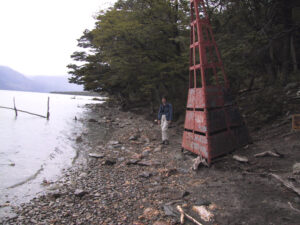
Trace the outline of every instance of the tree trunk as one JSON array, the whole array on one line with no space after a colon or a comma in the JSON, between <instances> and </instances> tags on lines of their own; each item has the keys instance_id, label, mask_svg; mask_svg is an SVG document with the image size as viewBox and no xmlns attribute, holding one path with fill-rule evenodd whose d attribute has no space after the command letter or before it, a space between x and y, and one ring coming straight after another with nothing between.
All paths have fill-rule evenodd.
<instances>
[{"instance_id":1,"label":"tree trunk","mask_svg":"<svg viewBox=\"0 0 300 225\"><path fill-rule=\"evenodd\" d=\"M282 70L283 80L284 84L286 84L288 80L288 76L290 71L290 66L291 62L290 55L291 50L290 49L291 44L290 44L292 32L287 32L283 38L283 50L282 48L283 54L283 61ZM291 30L293 22L292 19L292 8L291 1L288 1L280 0L282 9L282 12L284 16L283 19L284 30L287 31Z\"/></svg>"},{"instance_id":2,"label":"tree trunk","mask_svg":"<svg viewBox=\"0 0 300 225\"><path fill-rule=\"evenodd\" d=\"M270 45L269 52L269 54L271 61L270 65L267 65L267 70L268 72L271 76L271 81L274 82L277 80L277 75L275 67L276 63L274 57L274 48L273 46L274 42L272 41Z\"/></svg>"},{"instance_id":3,"label":"tree trunk","mask_svg":"<svg viewBox=\"0 0 300 225\"><path fill-rule=\"evenodd\" d=\"M256 76L254 75L253 75L250 81L247 91L251 91L254 85Z\"/></svg>"},{"instance_id":4,"label":"tree trunk","mask_svg":"<svg viewBox=\"0 0 300 225\"><path fill-rule=\"evenodd\" d=\"M293 64L293 70L294 72L298 71L298 65L297 60L295 47L294 42L294 37L292 33L290 40L290 44L291 56Z\"/></svg>"},{"instance_id":5,"label":"tree trunk","mask_svg":"<svg viewBox=\"0 0 300 225\"><path fill-rule=\"evenodd\" d=\"M176 39L179 35L178 25L179 15L178 17L179 9L179 5L178 0L175 0L175 25L176 23L175 32L175 37ZM180 43L178 42L175 43L177 51L177 55L180 55Z\"/></svg>"},{"instance_id":6,"label":"tree trunk","mask_svg":"<svg viewBox=\"0 0 300 225\"><path fill-rule=\"evenodd\" d=\"M284 36L283 43L283 59L282 70L283 82L285 85L288 81L289 70L290 60L289 62L290 56L290 34L287 34L285 38Z\"/></svg>"}]
</instances>

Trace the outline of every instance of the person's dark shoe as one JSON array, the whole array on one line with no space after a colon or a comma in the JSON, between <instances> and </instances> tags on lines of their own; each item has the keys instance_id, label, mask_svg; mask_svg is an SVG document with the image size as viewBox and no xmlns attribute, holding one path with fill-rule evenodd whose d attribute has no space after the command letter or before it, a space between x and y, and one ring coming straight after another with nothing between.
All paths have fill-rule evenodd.
<instances>
[{"instance_id":1,"label":"person's dark shoe","mask_svg":"<svg viewBox=\"0 0 300 225\"><path fill-rule=\"evenodd\" d=\"M164 145L165 143L165 141L163 141L159 144Z\"/></svg>"},{"instance_id":2,"label":"person's dark shoe","mask_svg":"<svg viewBox=\"0 0 300 225\"><path fill-rule=\"evenodd\" d=\"M164 141L165 143L163 144L168 145L169 145L169 141L168 140Z\"/></svg>"}]
</instances>

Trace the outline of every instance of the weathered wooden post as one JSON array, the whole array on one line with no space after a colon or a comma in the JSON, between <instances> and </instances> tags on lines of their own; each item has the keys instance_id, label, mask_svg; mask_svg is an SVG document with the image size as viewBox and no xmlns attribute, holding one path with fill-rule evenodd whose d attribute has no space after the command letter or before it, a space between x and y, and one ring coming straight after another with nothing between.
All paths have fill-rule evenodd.
<instances>
[{"instance_id":1,"label":"weathered wooden post","mask_svg":"<svg viewBox=\"0 0 300 225\"><path fill-rule=\"evenodd\" d=\"M14 108L16 117L18 116L18 114L15 102L15 96L13 99Z\"/></svg>"},{"instance_id":2,"label":"weathered wooden post","mask_svg":"<svg viewBox=\"0 0 300 225\"><path fill-rule=\"evenodd\" d=\"M0 108L12 110L14 110L17 118L18 114L18 112L26 113L27 114L33 115L44 118L49 119L50 115L49 110L49 103L50 99L48 98L47 116L41 115L35 113L27 112L29 111L19 110L21 109L17 110L15 101L15 97L14 96L13 101L14 107L12 108L10 107L0 106Z\"/></svg>"},{"instance_id":3,"label":"weathered wooden post","mask_svg":"<svg viewBox=\"0 0 300 225\"><path fill-rule=\"evenodd\" d=\"M49 113L50 107L50 97L48 97L47 108L47 120L49 120L50 116L50 111Z\"/></svg>"}]
</instances>

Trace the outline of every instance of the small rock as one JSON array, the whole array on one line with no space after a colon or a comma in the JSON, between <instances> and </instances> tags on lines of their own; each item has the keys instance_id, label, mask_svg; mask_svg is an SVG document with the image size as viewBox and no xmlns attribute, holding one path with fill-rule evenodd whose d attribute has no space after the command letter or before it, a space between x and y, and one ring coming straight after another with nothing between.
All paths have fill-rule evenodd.
<instances>
[{"instance_id":1,"label":"small rock","mask_svg":"<svg viewBox=\"0 0 300 225\"><path fill-rule=\"evenodd\" d=\"M33 219L30 219L30 222L34 224L37 224L37 221Z\"/></svg>"},{"instance_id":2,"label":"small rock","mask_svg":"<svg viewBox=\"0 0 300 225\"><path fill-rule=\"evenodd\" d=\"M160 220L153 223L155 224L152 225L169 225L171 224L165 221Z\"/></svg>"},{"instance_id":3,"label":"small rock","mask_svg":"<svg viewBox=\"0 0 300 225\"><path fill-rule=\"evenodd\" d=\"M55 184L51 185L51 186L46 189L52 191L59 189L61 186L57 184Z\"/></svg>"},{"instance_id":4,"label":"small rock","mask_svg":"<svg viewBox=\"0 0 300 225\"><path fill-rule=\"evenodd\" d=\"M62 195L63 194L58 191L53 191L55 192L51 192L50 195L50 196L54 198L58 198L62 196Z\"/></svg>"},{"instance_id":5,"label":"small rock","mask_svg":"<svg viewBox=\"0 0 300 225\"><path fill-rule=\"evenodd\" d=\"M121 143L118 141L109 141L108 144L111 145L117 145Z\"/></svg>"},{"instance_id":6,"label":"small rock","mask_svg":"<svg viewBox=\"0 0 300 225\"><path fill-rule=\"evenodd\" d=\"M285 86L284 90L286 90L286 91L290 89L296 88L298 85L298 83L294 82L292 83L290 83Z\"/></svg>"},{"instance_id":7,"label":"small rock","mask_svg":"<svg viewBox=\"0 0 300 225\"><path fill-rule=\"evenodd\" d=\"M141 160L135 159L131 159L125 164L128 165L135 165Z\"/></svg>"},{"instance_id":8,"label":"small rock","mask_svg":"<svg viewBox=\"0 0 300 225\"><path fill-rule=\"evenodd\" d=\"M168 169L166 173L166 177L167 177L177 174L178 172L176 168L171 168L173 169Z\"/></svg>"},{"instance_id":9,"label":"small rock","mask_svg":"<svg viewBox=\"0 0 300 225\"><path fill-rule=\"evenodd\" d=\"M148 178L152 176L152 173L151 173L147 171L143 172L139 175L141 177Z\"/></svg>"},{"instance_id":10,"label":"small rock","mask_svg":"<svg viewBox=\"0 0 300 225\"><path fill-rule=\"evenodd\" d=\"M160 192L164 189L162 186L155 186L157 187L149 188L148 191L153 193Z\"/></svg>"},{"instance_id":11,"label":"small rock","mask_svg":"<svg viewBox=\"0 0 300 225\"><path fill-rule=\"evenodd\" d=\"M137 135L131 135L129 138L129 140L138 140L139 136Z\"/></svg>"},{"instance_id":12,"label":"small rock","mask_svg":"<svg viewBox=\"0 0 300 225\"><path fill-rule=\"evenodd\" d=\"M10 166L14 167L15 165L15 163L10 163Z\"/></svg>"},{"instance_id":13,"label":"small rock","mask_svg":"<svg viewBox=\"0 0 300 225\"><path fill-rule=\"evenodd\" d=\"M106 159L103 163L103 165L108 165L112 166L112 165L116 164L116 160L114 159Z\"/></svg>"},{"instance_id":14,"label":"small rock","mask_svg":"<svg viewBox=\"0 0 300 225\"><path fill-rule=\"evenodd\" d=\"M143 213L143 217L149 220L153 219L159 215L159 211L153 208L146 208Z\"/></svg>"},{"instance_id":15,"label":"small rock","mask_svg":"<svg viewBox=\"0 0 300 225\"><path fill-rule=\"evenodd\" d=\"M300 202L300 198L299 197L295 197L294 199L295 203L299 204Z\"/></svg>"},{"instance_id":16,"label":"small rock","mask_svg":"<svg viewBox=\"0 0 300 225\"><path fill-rule=\"evenodd\" d=\"M83 141L82 137L80 136L79 135L76 139L76 142L79 143Z\"/></svg>"},{"instance_id":17,"label":"small rock","mask_svg":"<svg viewBox=\"0 0 300 225\"><path fill-rule=\"evenodd\" d=\"M76 189L74 193L75 196L80 197L81 197L87 194L88 192L81 189Z\"/></svg>"},{"instance_id":18,"label":"small rock","mask_svg":"<svg viewBox=\"0 0 300 225\"><path fill-rule=\"evenodd\" d=\"M154 149L154 152L160 152L162 150L162 146L161 145L157 147Z\"/></svg>"},{"instance_id":19,"label":"small rock","mask_svg":"<svg viewBox=\"0 0 300 225\"><path fill-rule=\"evenodd\" d=\"M95 98L92 98L93 101L103 101L99 98L93 97Z\"/></svg>"},{"instance_id":20,"label":"small rock","mask_svg":"<svg viewBox=\"0 0 300 225\"><path fill-rule=\"evenodd\" d=\"M163 206L165 215L168 216L170 216L177 217L179 213L175 210L173 206L167 204Z\"/></svg>"},{"instance_id":21,"label":"small rock","mask_svg":"<svg viewBox=\"0 0 300 225\"><path fill-rule=\"evenodd\" d=\"M143 158L141 154L139 154L135 153L132 157L134 159L139 159L139 160Z\"/></svg>"},{"instance_id":22,"label":"small rock","mask_svg":"<svg viewBox=\"0 0 300 225\"><path fill-rule=\"evenodd\" d=\"M123 146L120 144L116 144L111 146L113 146L113 148L121 148Z\"/></svg>"},{"instance_id":23,"label":"small rock","mask_svg":"<svg viewBox=\"0 0 300 225\"><path fill-rule=\"evenodd\" d=\"M1 205L0 204L0 208L7 207L11 206L10 205L10 203L5 203Z\"/></svg>"},{"instance_id":24,"label":"small rock","mask_svg":"<svg viewBox=\"0 0 300 225\"><path fill-rule=\"evenodd\" d=\"M173 157L174 157L175 160L184 160L184 156L180 151L179 153L175 153Z\"/></svg>"},{"instance_id":25,"label":"small rock","mask_svg":"<svg viewBox=\"0 0 300 225\"><path fill-rule=\"evenodd\" d=\"M84 172L79 175L80 178L87 177L87 173Z\"/></svg>"},{"instance_id":26,"label":"small rock","mask_svg":"<svg viewBox=\"0 0 300 225\"><path fill-rule=\"evenodd\" d=\"M141 166L149 166L160 165L160 162L154 160L150 160L146 161L147 160L141 160L143 161L139 161L137 164Z\"/></svg>"},{"instance_id":27,"label":"small rock","mask_svg":"<svg viewBox=\"0 0 300 225\"><path fill-rule=\"evenodd\" d=\"M101 195L101 194L97 192L97 193L94 194L94 197L100 197Z\"/></svg>"},{"instance_id":28,"label":"small rock","mask_svg":"<svg viewBox=\"0 0 300 225\"><path fill-rule=\"evenodd\" d=\"M191 192L186 191L183 191L181 197L183 198L191 194L189 193Z\"/></svg>"},{"instance_id":29,"label":"small rock","mask_svg":"<svg viewBox=\"0 0 300 225\"><path fill-rule=\"evenodd\" d=\"M133 224L134 225L146 225L143 223L138 221L134 221Z\"/></svg>"},{"instance_id":30,"label":"small rock","mask_svg":"<svg viewBox=\"0 0 300 225\"><path fill-rule=\"evenodd\" d=\"M42 182L42 185L47 186L51 184L52 183L48 181L44 178Z\"/></svg>"},{"instance_id":31,"label":"small rock","mask_svg":"<svg viewBox=\"0 0 300 225\"><path fill-rule=\"evenodd\" d=\"M123 157L122 157L118 158L119 163L120 162L122 162L126 159Z\"/></svg>"},{"instance_id":32,"label":"small rock","mask_svg":"<svg viewBox=\"0 0 300 225\"><path fill-rule=\"evenodd\" d=\"M100 145L95 148L100 151L100 150L104 150L105 149L103 145Z\"/></svg>"},{"instance_id":33,"label":"small rock","mask_svg":"<svg viewBox=\"0 0 300 225\"><path fill-rule=\"evenodd\" d=\"M297 163L293 165L293 174L297 175L300 174L300 163Z\"/></svg>"},{"instance_id":34,"label":"small rock","mask_svg":"<svg viewBox=\"0 0 300 225\"><path fill-rule=\"evenodd\" d=\"M141 155L143 156L141 157L145 157L149 156L151 150L147 149L148 150L144 150Z\"/></svg>"},{"instance_id":35,"label":"small rock","mask_svg":"<svg viewBox=\"0 0 300 225\"><path fill-rule=\"evenodd\" d=\"M102 153L91 153L90 152L89 157L96 158L103 158L106 156Z\"/></svg>"}]
</instances>

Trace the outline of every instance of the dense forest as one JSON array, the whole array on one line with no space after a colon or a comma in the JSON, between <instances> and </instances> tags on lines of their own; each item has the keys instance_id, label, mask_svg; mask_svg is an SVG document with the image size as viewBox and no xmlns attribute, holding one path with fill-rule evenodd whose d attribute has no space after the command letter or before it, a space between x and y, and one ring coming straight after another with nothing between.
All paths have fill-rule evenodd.
<instances>
[{"instance_id":1,"label":"dense forest","mask_svg":"<svg viewBox=\"0 0 300 225\"><path fill-rule=\"evenodd\" d=\"M189 0L119 0L108 10L99 12L96 18L96 27L92 30L86 30L78 40L78 44L83 50L79 52L74 52L71 57L78 63L68 65L71 83L83 84L86 90L99 91L105 91L120 100L124 107L146 106L151 111L156 110L161 96L166 94L173 104L177 115L184 111L187 95L189 59L190 25L189 27L190 17ZM294 0L205 0L215 36L232 89L235 93L239 93L256 89L266 89L266 93L274 94L268 89L279 91L289 83L300 80L299 64L300 56L300 1ZM270 98L265 97L266 101L270 102ZM261 104L265 104L264 100L260 100Z\"/></svg>"}]
</instances>

